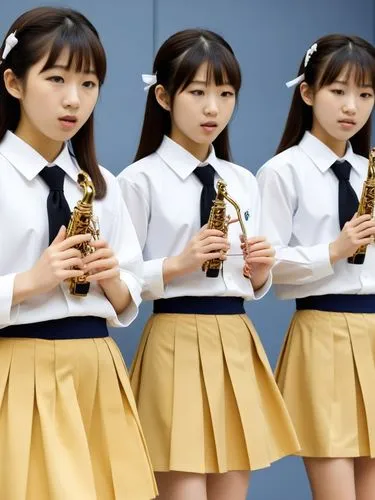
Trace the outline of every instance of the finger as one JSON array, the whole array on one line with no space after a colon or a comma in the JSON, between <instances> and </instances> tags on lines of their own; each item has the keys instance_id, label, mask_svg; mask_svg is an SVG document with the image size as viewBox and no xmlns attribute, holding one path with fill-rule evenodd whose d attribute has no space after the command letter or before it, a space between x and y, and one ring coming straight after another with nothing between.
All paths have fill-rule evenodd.
<instances>
[{"instance_id":1,"label":"finger","mask_svg":"<svg viewBox=\"0 0 375 500\"><path fill-rule=\"evenodd\" d=\"M221 243L211 243L213 244L203 246L200 250L201 253L204 254L208 254L206 253L221 251L219 250L226 252L228 251L228 246Z\"/></svg>"},{"instance_id":2,"label":"finger","mask_svg":"<svg viewBox=\"0 0 375 500\"><path fill-rule=\"evenodd\" d=\"M83 263L87 264L91 262L97 261L101 259L109 258L113 256L113 253L111 249L107 248L102 248L90 254L89 254L83 258Z\"/></svg>"},{"instance_id":3,"label":"finger","mask_svg":"<svg viewBox=\"0 0 375 500\"><path fill-rule=\"evenodd\" d=\"M371 219L372 220L365 221L353 228L354 231L362 231L368 228L373 228L375 231L375 221Z\"/></svg>"},{"instance_id":4,"label":"finger","mask_svg":"<svg viewBox=\"0 0 375 500\"><path fill-rule=\"evenodd\" d=\"M66 236L66 227L63 225L62 225L59 230L57 234L51 244L51 245L55 245L60 243L64 241Z\"/></svg>"},{"instance_id":5,"label":"finger","mask_svg":"<svg viewBox=\"0 0 375 500\"><path fill-rule=\"evenodd\" d=\"M270 245L268 242L259 242L254 244L248 245L249 253L260 250L268 250L273 252L275 250Z\"/></svg>"},{"instance_id":6,"label":"finger","mask_svg":"<svg viewBox=\"0 0 375 500\"><path fill-rule=\"evenodd\" d=\"M360 216L359 217L357 213L355 213L352 218L352 219L347 223L353 227L355 227L365 221L371 220L372 218L373 217L369 214L364 214Z\"/></svg>"},{"instance_id":7,"label":"finger","mask_svg":"<svg viewBox=\"0 0 375 500\"><path fill-rule=\"evenodd\" d=\"M204 246L215 243L225 246L230 246L228 241L227 238L219 237L215 236L211 236L201 240L200 245Z\"/></svg>"},{"instance_id":8,"label":"finger","mask_svg":"<svg viewBox=\"0 0 375 500\"><path fill-rule=\"evenodd\" d=\"M81 251L75 248L71 248L64 251L58 252L58 254L57 255L60 260L65 260L70 259L75 257L77 258L81 258Z\"/></svg>"},{"instance_id":9,"label":"finger","mask_svg":"<svg viewBox=\"0 0 375 500\"><path fill-rule=\"evenodd\" d=\"M240 221L239 220L238 218L233 218L232 220L232 218L226 223L229 225Z\"/></svg>"},{"instance_id":10,"label":"finger","mask_svg":"<svg viewBox=\"0 0 375 500\"><path fill-rule=\"evenodd\" d=\"M118 262L116 258L111 258L107 259L102 259L95 261L92 262L84 266L84 271L86 272L90 272L97 269L98 270L117 268L118 268Z\"/></svg>"},{"instance_id":11,"label":"finger","mask_svg":"<svg viewBox=\"0 0 375 500\"><path fill-rule=\"evenodd\" d=\"M97 249L102 248L108 248L108 245L107 241L103 240L94 240L90 241L90 246L91 246Z\"/></svg>"},{"instance_id":12,"label":"finger","mask_svg":"<svg viewBox=\"0 0 375 500\"><path fill-rule=\"evenodd\" d=\"M59 250L62 251L83 243L83 242L90 241L91 237L91 235L87 233L88 234L81 234L73 236L67 238L62 242L59 243Z\"/></svg>"},{"instance_id":13,"label":"finger","mask_svg":"<svg viewBox=\"0 0 375 500\"><path fill-rule=\"evenodd\" d=\"M88 282L97 281L113 278L119 275L119 269L117 268L118 269L113 269L102 271L98 273L92 274L86 278Z\"/></svg>"},{"instance_id":14,"label":"finger","mask_svg":"<svg viewBox=\"0 0 375 500\"><path fill-rule=\"evenodd\" d=\"M357 241L364 238L368 238L367 237L375 235L375 228L369 228L363 231L359 232L355 235Z\"/></svg>"},{"instance_id":15,"label":"finger","mask_svg":"<svg viewBox=\"0 0 375 500\"><path fill-rule=\"evenodd\" d=\"M81 269L83 269L84 265L81 258L74 257L60 262L61 268L62 269L68 269L73 267L77 267Z\"/></svg>"},{"instance_id":16,"label":"finger","mask_svg":"<svg viewBox=\"0 0 375 500\"><path fill-rule=\"evenodd\" d=\"M264 252L260 252L250 256L250 255L245 256L245 262L250 264L251 263L255 262L255 260L261 258L270 259L274 259L274 255L270 254L271 255L262 253Z\"/></svg>"},{"instance_id":17,"label":"finger","mask_svg":"<svg viewBox=\"0 0 375 500\"><path fill-rule=\"evenodd\" d=\"M221 237L224 236L224 232L216 229L208 229L206 228L205 230L201 231L198 233L199 237L199 239L203 239L208 237L211 236Z\"/></svg>"}]
</instances>

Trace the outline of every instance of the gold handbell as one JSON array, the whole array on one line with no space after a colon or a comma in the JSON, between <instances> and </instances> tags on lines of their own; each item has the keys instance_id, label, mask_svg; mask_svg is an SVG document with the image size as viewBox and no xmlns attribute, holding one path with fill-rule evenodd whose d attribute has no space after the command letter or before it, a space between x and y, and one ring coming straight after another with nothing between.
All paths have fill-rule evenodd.
<instances>
[{"instance_id":1,"label":"gold handbell","mask_svg":"<svg viewBox=\"0 0 375 500\"><path fill-rule=\"evenodd\" d=\"M367 177L363 185L362 193L357 214L359 216L366 214L373 216L375 200L375 147L370 151ZM361 245L356 251L353 256L349 257L347 262L354 264L363 264L367 248L367 245Z\"/></svg>"},{"instance_id":2,"label":"gold handbell","mask_svg":"<svg viewBox=\"0 0 375 500\"><path fill-rule=\"evenodd\" d=\"M227 193L227 185L221 178L217 183L217 194L210 212L208 223L208 229L217 229L223 232L225 238L228 232L228 225L230 220L230 216L226 214L225 200L227 200L235 209L241 228L244 240L247 241L247 237L246 228L242 218L240 207ZM212 259L205 262L202 267L202 270L206 272L206 277L218 277L222 264L222 259Z\"/></svg>"},{"instance_id":3,"label":"gold handbell","mask_svg":"<svg viewBox=\"0 0 375 500\"><path fill-rule=\"evenodd\" d=\"M67 237L82 234L91 234L92 238L96 240L99 239L99 228L97 219L93 216L93 201L95 197L95 187L89 175L83 171L78 172L77 182L84 191L82 199L78 201L72 213L70 221L67 230ZM87 274L83 275L84 276L71 278L69 290L72 295L85 297L90 289L90 284L87 280ZM75 246L81 252L82 258L96 251L87 241Z\"/></svg>"}]
</instances>

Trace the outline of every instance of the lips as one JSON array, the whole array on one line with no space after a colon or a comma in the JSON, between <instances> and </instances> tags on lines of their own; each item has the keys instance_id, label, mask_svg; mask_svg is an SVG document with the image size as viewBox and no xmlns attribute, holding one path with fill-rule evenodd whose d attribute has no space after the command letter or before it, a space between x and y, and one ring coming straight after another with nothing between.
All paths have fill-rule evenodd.
<instances>
[{"instance_id":1,"label":"lips","mask_svg":"<svg viewBox=\"0 0 375 500\"><path fill-rule=\"evenodd\" d=\"M204 122L206 123L202 123L201 126L204 127L217 127L217 123L215 122Z\"/></svg>"},{"instance_id":2,"label":"lips","mask_svg":"<svg viewBox=\"0 0 375 500\"><path fill-rule=\"evenodd\" d=\"M342 119L344 120L339 120L339 124L340 123L351 125L355 125L357 123L353 120L349 119Z\"/></svg>"},{"instance_id":3,"label":"lips","mask_svg":"<svg viewBox=\"0 0 375 500\"><path fill-rule=\"evenodd\" d=\"M62 121L72 123L76 123L77 121L77 117L75 116L69 115L65 115L67 116L60 117L59 120Z\"/></svg>"}]
</instances>

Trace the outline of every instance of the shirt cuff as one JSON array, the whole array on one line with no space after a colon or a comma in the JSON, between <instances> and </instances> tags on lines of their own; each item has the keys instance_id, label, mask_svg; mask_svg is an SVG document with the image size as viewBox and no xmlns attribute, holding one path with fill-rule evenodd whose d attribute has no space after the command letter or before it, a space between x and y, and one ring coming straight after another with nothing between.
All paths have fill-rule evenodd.
<instances>
[{"instance_id":1,"label":"shirt cuff","mask_svg":"<svg viewBox=\"0 0 375 500\"><path fill-rule=\"evenodd\" d=\"M323 244L314 246L313 265L313 275L317 281L318 280L335 273L330 260L329 244Z\"/></svg>"},{"instance_id":2,"label":"shirt cuff","mask_svg":"<svg viewBox=\"0 0 375 500\"><path fill-rule=\"evenodd\" d=\"M141 288L140 281L134 277L131 273L120 269L120 279L125 283L129 290L130 295L132 300L126 307L123 312L112 317L107 320L109 326L114 327L127 327L134 321L138 314L140 302L142 301L141 296Z\"/></svg>"},{"instance_id":3,"label":"shirt cuff","mask_svg":"<svg viewBox=\"0 0 375 500\"><path fill-rule=\"evenodd\" d=\"M254 292L254 300L258 300L265 296L270 289L272 285L272 272L270 272L266 281L260 288L255 291Z\"/></svg>"},{"instance_id":4,"label":"shirt cuff","mask_svg":"<svg viewBox=\"0 0 375 500\"><path fill-rule=\"evenodd\" d=\"M143 299L148 300L152 300L162 298L164 297L165 292L163 276L163 264L165 257L161 258L147 261L144 262L144 285L142 295Z\"/></svg>"},{"instance_id":5,"label":"shirt cuff","mask_svg":"<svg viewBox=\"0 0 375 500\"><path fill-rule=\"evenodd\" d=\"M0 277L0 328L4 327L9 326L15 322L18 317L19 305L12 307L13 294L14 288L14 282L16 274L17 273L13 273Z\"/></svg>"}]
</instances>

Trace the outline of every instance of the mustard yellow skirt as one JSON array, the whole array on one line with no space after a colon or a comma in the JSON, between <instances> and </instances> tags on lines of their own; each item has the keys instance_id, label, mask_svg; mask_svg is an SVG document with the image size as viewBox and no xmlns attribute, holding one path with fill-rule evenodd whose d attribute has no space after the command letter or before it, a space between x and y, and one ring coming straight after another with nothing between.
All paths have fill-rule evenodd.
<instances>
[{"instance_id":1,"label":"mustard yellow skirt","mask_svg":"<svg viewBox=\"0 0 375 500\"><path fill-rule=\"evenodd\" d=\"M300 454L307 457L351 457L366 456L375 457L375 314L332 313L310 310L296 312L291 323L276 371L276 378L293 421L302 450Z\"/></svg>"},{"instance_id":2,"label":"mustard yellow skirt","mask_svg":"<svg viewBox=\"0 0 375 500\"><path fill-rule=\"evenodd\" d=\"M146 326L131 372L131 382L138 407L140 418L155 471L180 471L200 473L226 472L232 470L254 470L269 466L273 461L300 450L295 433L262 346L253 326L246 315L226 315L159 314L151 316Z\"/></svg>"},{"instance_id":3,"label":"mustard yellow skirt","mask_svg":"<svg viewBox=\"0 0 375 500\"><path fill-rule=\"evenodd\" d=\"M0 500L149 500L157 495L153 475L124 363L115 342L110 338L51 341L47 340L2 338L0 345Z\"/></svg>"}]
</instances>

